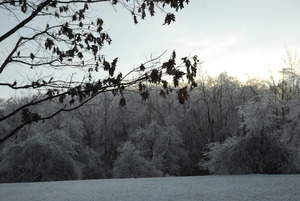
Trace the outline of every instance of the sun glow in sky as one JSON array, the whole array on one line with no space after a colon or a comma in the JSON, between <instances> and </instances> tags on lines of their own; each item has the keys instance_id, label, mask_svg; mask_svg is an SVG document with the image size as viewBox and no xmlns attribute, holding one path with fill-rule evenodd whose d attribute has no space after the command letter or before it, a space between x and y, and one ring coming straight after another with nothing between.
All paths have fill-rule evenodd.
<instances>
[{"instance_id":1,"label":"sun glow in sky","mask_svg":"<svg viewBox=\"0 0 300 201\"><path fill-rule=\"evenodd\" d=\"M204 62L201 67L214 77L222 72L226 72L230 75L235 76L242 80L246 80L248 76L268 79L271 70L274 75L284 65L282 60L285 56L286 48L293 50L300 50L300 0L294 0L226 0L190 0L190 4L176 14L176 22L168 26L162 26L165 14L157 9L155 18L149 16L138 24L134 24L131 14L121 6L113 7L108 3L103 3L100 8L94 8L94 16L104 18L104 29L110 34L113 44L104 46L103 53L109 60L119 56L118 70L125 73L147 61L151 56L155 57L167 50L167 52L161 61L168 59L174 49L179 57L198 55L199 59ZM0 47L0 58L2 63L3 52L13 41L6 40ZM6 17L0 16L1 27L7 27L9 22ZM13 77L15 73L7 70L7 76ZM4 89L0 87L0 94L8 93ZM1 35L7 30L1 30Z\"/></svg>"},{"instance_id":2,"label":"sun glow in sky","mask_svg":"<svg viewBox=\"0 0 300 201\"><path fill-rule=\"evenodd\" d=\"M173 50L176 50L178 57L191 56L196 54L203 63L201 67L211 75L216 76L222 72L228 72L229 75L235 76L244 81L249 77L259 77L268 79L271 71L274 76L283 66L283 59L286 53L286 49L295 50L299 49L300 45L300 14L299 10L300 6L300 1L296 0L280 0L276 1L268 0L259 1L233 0L224 1L218 0L191 0L189 5L176 15L176 22L168 26L162 26L163 19L164 15L157 11L157 16L153 18L148 18L136 25L133 24L130 14L125 10L120 7L115 8L117 12L115 14L112 7L108 6L106 10L109 14L103 17L113 39L113 43L110 47L106 47L107 55L119 55L121 68L131 68L138 65L143 62L152 55L156 57L167 49L166 58L170 55Z\"/></svg>"}]
</instances>

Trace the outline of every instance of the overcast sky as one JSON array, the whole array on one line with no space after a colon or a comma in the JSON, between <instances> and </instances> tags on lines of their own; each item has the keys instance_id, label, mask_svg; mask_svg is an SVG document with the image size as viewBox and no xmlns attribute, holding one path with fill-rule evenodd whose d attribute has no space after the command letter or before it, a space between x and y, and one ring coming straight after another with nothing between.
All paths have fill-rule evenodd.
<instances>
[{"instance_id":1,"label":"overcast sky","mask_svg":"<svg viewBox=\"0 0 300 201\"><path fill-rule=\"evenodd\" d=\"M155 57L167 50L166 57L167 59L172 51L176 50L178 57L191 56L197 54L200 60L204 62L202 67L207 70L210 75L217 75L224 71L231 75L244 79L246 73L253 77L257 76L266 77L269 75L268 70L278 71L283 65L282 59L285 55L285 47L294 50L299 50L300 46L300 0L294 0L207 0L191 0L190 4L184 9L176 14L176 22L168 26L162 26L164 19L164 14L157 10L157 15L152 18L148 18L135 25L129 12L120 6L113 8L109 3L103 3L100 9L96 9L98 17L103 17L105 24L104 29L108 31L113 41L111 45L104 47L103 53L111 59L119 57L118 67L120 71L126 72L133 68L138 66L149 58L151 54ZM0 20L2 27L7 27L12 24L5 17L1 16ZM4 49L10 43L14 41L5 41L5 44L0 44L0 54ZM8 93L0 86L0 94ZM5 31L1 28L0 35ZM14 73L9 72L11 77Z\"/></svg>"}]
</instances>

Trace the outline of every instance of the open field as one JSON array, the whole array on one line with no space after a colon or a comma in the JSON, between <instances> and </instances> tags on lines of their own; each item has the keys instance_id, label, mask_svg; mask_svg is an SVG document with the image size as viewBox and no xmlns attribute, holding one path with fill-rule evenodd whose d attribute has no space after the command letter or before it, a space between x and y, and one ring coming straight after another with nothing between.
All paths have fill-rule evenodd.
<instances>
[{"instance_id":1,"label":"open field","mask_svg":"<svg viewBox=\"0 0 300 201\"><path fill-rule=\"evenodd\" d=\"M59 201L70 201L93 200L110 201L157 200L176 200L204 200L264 200L282 200L286 201L291 200L300 200L300 175L240 175L236 176L208 176L186 177L141 178L139 179L116 179L94 180L73 181L53 182L29 183L0 184L0 190L1 200L6 201L52 200Z\"/></svg>"}]
</instances>

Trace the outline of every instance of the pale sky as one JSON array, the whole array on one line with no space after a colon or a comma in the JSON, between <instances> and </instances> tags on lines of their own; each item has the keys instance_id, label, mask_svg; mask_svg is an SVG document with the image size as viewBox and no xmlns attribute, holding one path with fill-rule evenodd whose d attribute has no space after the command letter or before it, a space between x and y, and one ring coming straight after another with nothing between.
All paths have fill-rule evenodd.
<instances>
[{"instance_id":1,"label":"pale sky","mask_svg":"<svg viewBox=\"0 0 300 201\"><path fill-rule=\"evenodd\" d=\"M159 16L155 18L144 21L137 25L126 23L132 19L130 15L123 14L122 9L117 9L118 13L111 20L112 23L107 25L108 27L112 24L122 24L122 26L117 26L111 27L111 33L114 43L111 48L118 55L124 55L124 60L130 67L133 64L139 65L145 57L151 54L158 55L168 49L167 57L173 50L177 50L178 56L184 56L197 54L203 63L203 68L208 70L209 74L216 75L224 71L232 75L245 79L245 73L255 76L268 76L270 67L275 73L283 64L282 59L285 55L286 48L293 50L300 48L300 0L254 0L250 1L246 0L191 0L191 3L183 10L177 13L176 23L169 26L161 26L163 20L163 16Z\"/></svg>"},{"instance_id":2,"label":"pale sky","mask_svg":"<svg viewBox=\"0 0 300 201\"><path fill-rule=\"evenodd\" d=\"M270 68L275 74L283 65L282 59L285 55L286 48L299 51L300 45L300 0L194 0L190 0L190 4L176 14L176 22L168 26L162 26L164 19L164 14L157 10L156 16L152 18L148 17L136 25L133 22L131 14L126 10L119 6L114 8L107 3L103 3L100 9L97 11L98 17L102 17L104 21L104 29L108 31L112 39L112 44L104 47L103 52L107 57L111 59L119 56L118 71L126 72L146 61L151 55L155 57L167 50L165 57L166 60L174 49L179 57L198 55L199 59L204 62L202 68L208 71L209 74L215 76L222 72L226 72L230 75L236 76L245 81L247 73L252 77L268 77ZM2 53L12 41L6 41L0 45L0 58L2 63ZM9 26L5 17L0 16L1 25ZM7 91L2 87L0 87L0 94L7 95ZM16 73L7 71L9 77ZM4 30L0 30L0 34L3 34Z\"/></svg>"}]
</instances>

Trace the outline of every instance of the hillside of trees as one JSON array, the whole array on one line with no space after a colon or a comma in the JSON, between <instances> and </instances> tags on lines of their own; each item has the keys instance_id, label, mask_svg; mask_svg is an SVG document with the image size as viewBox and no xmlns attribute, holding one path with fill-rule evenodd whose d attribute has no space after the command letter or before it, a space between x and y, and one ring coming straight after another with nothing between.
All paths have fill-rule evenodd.
<instances>
[{"instance_id":1,"label":"hillside of trees","mask_svg":"<svg viewBox=\"0 0 300 201\"><path fill-rule=\"evenodd\" d=\"M158 85L147 86L147 94L139 93L138 89L132 88L124 89L123 94L110 92L100 94L88 103L76 110L66 113L61 113L50 119L43 122L33 122L18 131L16 135L0 145L0 182L28 182L62 180L110 178L147 177L200 175L207 174L247 174L251 173L272 174L300 173L300 77L298 70L292 62L291 65L281 70L282 79L278 82L255 79L250 79L243 84L236 78L223 73L215 78L203 75L197 81L198 86L194 88L187 94L178 89L170 89L165 94ZM0 117L37 97L33 95L25 97L7 100L1 99L1 106ZM24 109L21 114L15 115L5 120L0 126L1 137L16 126L19 121L28 116ZM60 99L52 99L46 105L30 107L31 112L50 114L61 106Z\"/></svg>"}]
</instances>

